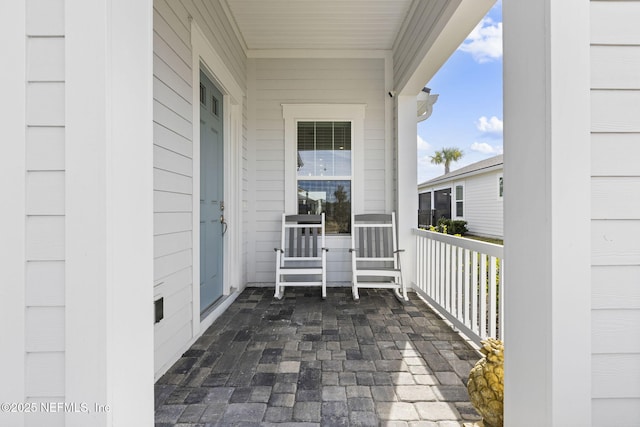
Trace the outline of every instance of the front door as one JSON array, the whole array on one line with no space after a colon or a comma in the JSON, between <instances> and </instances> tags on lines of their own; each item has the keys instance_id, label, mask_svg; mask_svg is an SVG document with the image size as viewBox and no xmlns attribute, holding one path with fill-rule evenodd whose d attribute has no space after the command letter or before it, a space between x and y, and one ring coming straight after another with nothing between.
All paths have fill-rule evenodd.
<instances>
[{"instance_id":1,"label":"front door","mask_svg":"<svg viewBox=\"0 0 640 427\"><path fill-rule=\"evenodd\" d=\"M200 311L203 312L223 295L223 240L226 224L224 224L223 177L224 172L223 151L223 99L221 93L203 71L200 71Z\"/></svg>"}]
</instances>

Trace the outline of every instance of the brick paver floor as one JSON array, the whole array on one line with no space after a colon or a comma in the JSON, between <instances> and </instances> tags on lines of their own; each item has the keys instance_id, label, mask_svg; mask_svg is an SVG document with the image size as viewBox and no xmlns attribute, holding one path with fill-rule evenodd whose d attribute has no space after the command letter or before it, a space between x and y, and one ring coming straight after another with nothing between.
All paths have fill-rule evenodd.
<instances>
[{"instance_id":1,"label":"brick paver floor","mask_svg":"<svg viewBox=\"0 0 640 427\"><path fill-rule=\"evenodd\" d=\"M469 402L465 385L469 370L480 357L412 292L408 303L400 304L389 290L362 290L360 302L353 302L350 288L329 288L324 302L317 288L288 288L282 301L275 300L271 288L247 288L230 307L155 385L156 426L377 426L456 427L479 418Z\"/></svg>"}]
</instances>

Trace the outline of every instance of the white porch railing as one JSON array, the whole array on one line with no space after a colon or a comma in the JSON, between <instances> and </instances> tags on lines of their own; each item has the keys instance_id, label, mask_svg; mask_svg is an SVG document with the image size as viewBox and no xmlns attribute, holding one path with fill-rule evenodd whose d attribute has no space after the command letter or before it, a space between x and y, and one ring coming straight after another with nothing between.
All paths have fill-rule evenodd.
<instances>
[{"instance_id":1,"label":"white porch railing","mask_svg":"<svg viewBox=\"0 0 640 427\"><path fill-rule=\"evenodd\" d=\"M422 294L433 307L478 345L482 339L489 337L503 339L503 275L504 269L503 246L429 231L413 229L417 242L416 279L416 291Z\"/></svg>"}]
</instances>

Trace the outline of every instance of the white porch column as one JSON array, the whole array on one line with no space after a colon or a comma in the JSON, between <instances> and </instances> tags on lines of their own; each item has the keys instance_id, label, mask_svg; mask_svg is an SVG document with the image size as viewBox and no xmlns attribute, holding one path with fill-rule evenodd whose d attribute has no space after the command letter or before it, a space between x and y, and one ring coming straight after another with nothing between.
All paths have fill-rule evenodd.
<instances>
[{"instance_id":1,"label":"white porch column","mask_svg":"<svg viewBox=\"0 0 640 427\"><path fill-rule=\"evenodd\" d=\"M504 34L504 128L505 152L504 166L505 284L505 426L591 426L590 269L590 193L589 2L580 0L554 1L521 1L505 0L503 6Z\"/></svg>"},{"instance_id":2,"label":"white porch column","mask_svg":"<svg viewBox=\"0 0 640 427\"><path fill-rule=\"evenodd\" d=\"M399 248L406 250L402 255L402 267L404 279L408 288L416 283L415 245L415 238L410 230L417 227L418 197L417 188L417 166L416 151L417 129L416 113L417 103L416 96L397 96L397 122L396 127L397 131L396 140L397 144L396 159L396 167L397 177L396 182L397 194L396 211L398 227Z\"/></svg>"},{"instance_id":3,"label":"white porch column","mask_svg":"<svg viewBox=\"0 0 640 427\"><path fill-rule=\"evenodd\" d=\"M0 334L1 338L0 363L0 376L3 384L0 388L0 403L9 402L23 402L25 398L25 277L26 162L26 114L26 15L24 2L1 2L0 7L0 37L3 47L3 56L9 66L5 66L0 72L0 116L2 120L3 139L0 160L0 192L3 196L3 207L0 211L0 263L4 282L0 286ZM24 425L24 414L0 411L0 425Z\"/></svg>"},{"instance_id":4,"label":"white porch column","mask_svg":"<svg viewBox=\"0 0 640 427\"><path fill-rule=\"evenodd\" d=\"M88 412L65 413L66 426L152 426L154 418L153 365L153 254L152 29L152 0L65 0L66 50L66 186L65 389L67 403L88 404Z\"/></svg>"}]
</instances>

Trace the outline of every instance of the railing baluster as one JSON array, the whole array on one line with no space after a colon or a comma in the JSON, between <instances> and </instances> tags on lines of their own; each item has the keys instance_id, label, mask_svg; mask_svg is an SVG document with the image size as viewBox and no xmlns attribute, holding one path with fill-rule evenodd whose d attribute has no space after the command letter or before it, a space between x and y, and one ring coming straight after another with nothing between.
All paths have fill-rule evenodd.
<instances>
[{"instance_id":1,"label":"railing baluster","mask_svg":"<svg viewBox=\"0 0 640 427\"><path fill-rule=\"evenodd\" d=\"M419 240L417 240L415 246L416 255L417 259L416 268L416 284L419 289L423 289L423 284L422 275L424 262L425 260L423 256L421 246L422 248L422 242Z\"/></svg>"},{"instance_id":2,"label":"railing baluster","mask_svg":"<svg viewBox=\"0 0 640 427\"><path fill-rule=\"evenodd\" d=\"M457 286L456 309L456 315L459 320L463 320L462 302L463 304L463 247L456 247L458 255L457 258L458 260L456 265L457 273L457 281L456 279Z\"/></svg>"},{"instance_id":3,"label":"railing baluster","mask_svg":"<svg viewBox=\"0 0 640 427\"><path fill-rule=\"evenodd\" d=\"M480 331L478 313L478 299L479 295L478 278L478 270L479 266L478 261L478 252L474 251L473 250L472 257L471 273L472 277L472 330L480 336Z\"/></svg>"},{"instance_id":4,"label":"railing baluster","mask_svg":"<svg viewBox=\"0 0 640 427\"><path fill-rule=\"evenodd\" d=\"M456 263L456 253L453 246L447 244L447 253L448 257L447 270L447 310L454 315L453 310L453 298L455 298L455 287L456 289L455 280L456 276L453 271L455 267Z\"/></svg>"},{"instance_id":5,"label":"railing baluster","mask_svg":"<svg viewBox=\"0 0 640 427\"><path fill-rule=\"evenodd\" d=\"M439 264L437 273L438 285L438 303L443 306L444 299L443 295L444 281L444 248L445 244L441 242L438 242L439 256Z\"/></svg>"},{"instance_id":6,"label":"railing baluster","mask_svg":"<svg viewBox=\"0 0 640 427\"><path fill-rule=\"evenodd\" d=\"M431 253L430 254L430 262L429 260L431 266L430 271L431 279L430 277L431 287L430 294L435 299L437 291L436 279L437 275L436 276L437 262L437 254L436 241L430 240Z\"/></svg>"},{"instance_id":7,"label":"railing baluster","mask_svg":"<svg viewBox=\"0 0 640 427\"><path fill-rule=\"evenodd\" d=\"M436 245L435 247L436 242L432 240L429 241L430 249L430 257L429 261L430 267L430 289L429 294L435 299L436 291L436 285L435 281L436 275L436 257L437 259Z\"/></svg>"},{"instance_id":8,"label":"railing baluster","mask_svg":"<svg viewBox=\"0 0 640 427\"><path fill-rule=\"evenodd\" d=\"M499 298L498 325L498 339L504 340L504 261L502 258L500 262L499 275L499 288L498 292Z\"/></svg>"},{"instance_id":9,"label":"railing baluster","mask_svg":"<svg viewBox=\"0 0 640 427\"><path fill-rule=\"evenodd\" d=\"M489 257L489 275L488 279L489 285L489 299L488 303L489 327L488 336L495 337L497 336L496 324L497 306L497 282L496 278L497 270L497 259L494 257Z\"/></svg>"},{"instance_id":10,"label":"railing baluster","mask_svg":"<svg viewBox=\"0 0 640 427\"><path fill-rule=\"evenodd\" d=\"M471 269L471 253L469 249L464 249L465 256L464 271L464 324L471 328L471 316L470 312L471 308L471 297L470 299L471 291L470 287Z\"/></svg>"},{"instance_id":11,"label":"railing baluster","mask_svg":"<svg viewBox=\"0 0 640 427\"><path fill-rule=\"evenodd\" d=\"M451 312L450 302L451 294L451 273L450 275L451 267L451 248L449 244L445 244L445 267L444 274L445 272L444 293L444 306L447 311Z\"/></svg>"},{"instance_id":12,"label":"railing baluster","mask_svg":"<svg viewBox=\"0 0 640 427\"><path fill-rule=\"evenodd\" d=\"M483 253L480 256L480 335L483 339L487 337L487 255Z\"/></svg>"}]
</instances>

